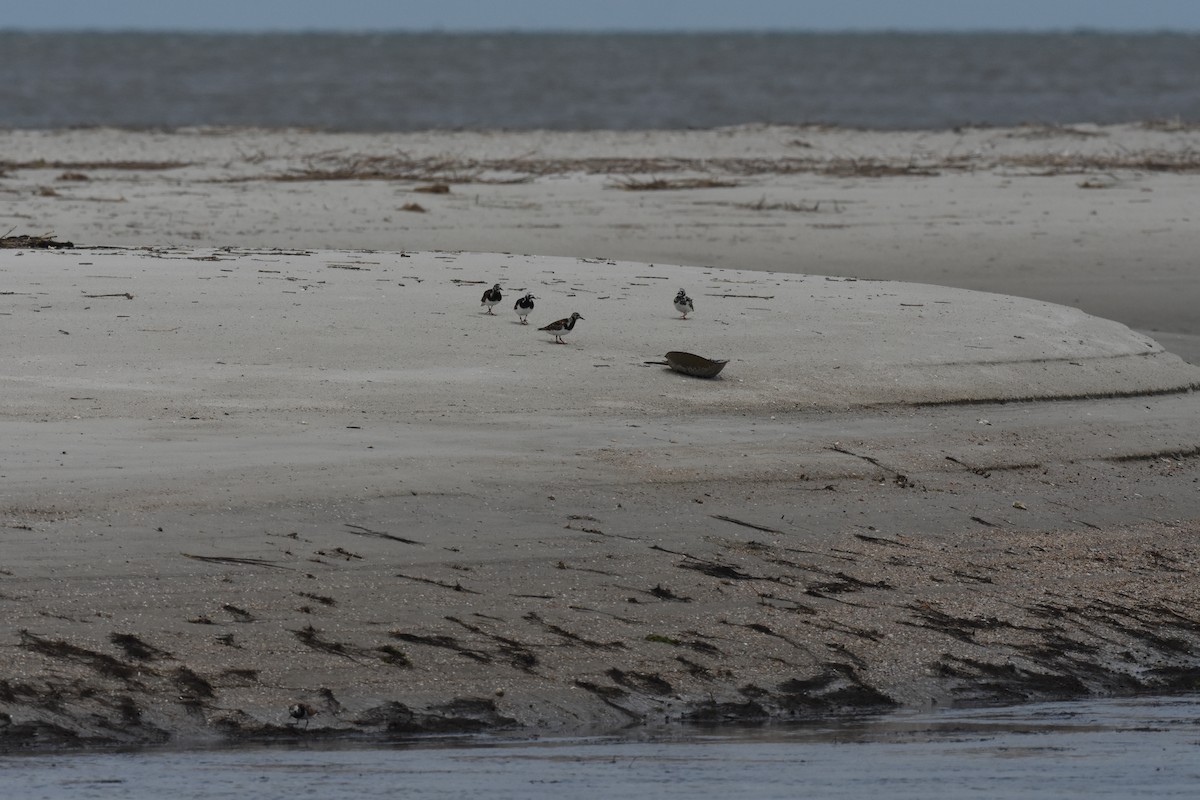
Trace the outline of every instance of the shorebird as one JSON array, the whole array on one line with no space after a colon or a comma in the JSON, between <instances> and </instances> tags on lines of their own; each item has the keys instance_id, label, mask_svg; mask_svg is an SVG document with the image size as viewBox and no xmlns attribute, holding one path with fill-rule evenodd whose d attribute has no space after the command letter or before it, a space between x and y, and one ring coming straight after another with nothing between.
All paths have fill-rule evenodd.
<instances>
[{"instance_id":1,"label":"shorebird","mask_svg":"<svg viewBox=\"0 0 1200 800\"><path fill-rule=\"evenodd\" d=\"M481 305L486 306L487 314L493 314L492 308L502 300L501 287L498 283L491 288L483 293L481 301Z\"/></svg>"},{"instance_id":2,"label":"shorebird","mask_svg":"<svg viewBox=\"0 0 1200 800\"><path fill-rule=\"evenodd\" d=\"M561 338L573 330L577 321L584 319L578 312L573 312L570 317L558 320L538 330L550 332L555 338L555 342L561 344L566 344Z\"/></svg>"},{"instance_id":3,"label":"shorebird","mask_svg":"<svg viewBox=\"0 0 1200 800\"><path fill-rule=\"evenodd\" d=\"M308 704L302 703L295 703L290 706L288 710L289 716L293 718L297 723L304 721L306 730L312 717L316 715L318 711Z\"/></svg>"},{"instance_id":4,"label":"shorebird","mask_svg":"<svg viewBox=\"0 0 1200 800\"><path fill-rule=\"evenodd\" d=\"M514 305L514 309L519 317L522 325L527 324L527 316L533 310L535 297L531 294L527 294L523 297L518 299Z\"/></svg>"},{"instance_id":5,"label":"shorebird","mask_svg":"<svg viewBox=\"0 0 1200 800\"><path fill-rule=\"evenodd\" d=\"M692 299L687 295L685 290L681 288L674 299L674 308L682 314L682 319L686 319L688 313L693 312L694 308Z\"/></svg>"}]
</instances>

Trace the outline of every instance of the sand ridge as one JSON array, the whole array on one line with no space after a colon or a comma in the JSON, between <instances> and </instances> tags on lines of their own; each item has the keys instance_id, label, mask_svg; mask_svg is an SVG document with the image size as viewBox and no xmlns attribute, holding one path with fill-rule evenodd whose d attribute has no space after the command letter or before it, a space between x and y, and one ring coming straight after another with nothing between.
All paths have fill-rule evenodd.
<instances>
[{"instance_id":1,"label":"sand ridge","mask_svg":"<svg viewBox=\"0 0 1200 800\"><path fill-rule=\"evenodd\" d=\"M693 131L570 132L440 131L373 135L243 129L0 131L0 184L15 234L55 232L62 239L94 245L307 248L340 250L509 252L917 282L1029 297L1073 307L1141 330L1194 363L1200 359L1192 297L1191 199L1195 190L1200 132L1185 123L1153 122L1110 126L1081 125L890 132L811 126L755 126Z\"/></svg>"}]
</instances>

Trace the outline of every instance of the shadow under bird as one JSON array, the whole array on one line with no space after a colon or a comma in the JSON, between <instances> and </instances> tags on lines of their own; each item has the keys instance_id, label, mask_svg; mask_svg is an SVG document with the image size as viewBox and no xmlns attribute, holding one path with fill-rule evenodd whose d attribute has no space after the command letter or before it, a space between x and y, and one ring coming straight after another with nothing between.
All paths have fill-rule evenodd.
<instances>
[{"instance_id":1,"label":"shadow under bird","mask_svg":"<svg viewBox=\"0 0 1200 800\"><path fill-rule=\"evenodd\" d=\"M514 305L514 309L519 318L522 325L527 324L527 317L534 307L534 301L536 298L531 294L526 294L525 296L518 299Z\"/></svg>"},{"instance_id":2,"label":"shadow under bird","mask_svg":"<svg viewBox=\"0 0 1200 800\"><path fill-rule=\"evenodd\" d=\"M685 289L680 289L674 299L674 308L682 314L682 319L686 319L688 313L694 312L694 307L692 299L686 293Z\"/></svg>"},{"instance_id":3,"label":"shadow under bird","mask_svg":"<svg viewBox=\"0 0 1200 800\"><path fill-rule=\"evenodd\" d=\"M502 299L501 286L497 283L490 289L485 291L482 296L481 305L486 307L487 314L494 314L492 307L498 304Z\"/></svg>"},{"instance_id":4,"label":"shadow under bird","mask_svg":"<svg viewBox=\"0 0 1200 800\"><path fill-rule=\"evenodd\" d=\"M561 338L573 330L577 321L585 319L577 312L573 312L570 317L558 320L538 330L550 332L555 338L555 342L561 344L566 344Z\"/></svg>"}]
</instances>

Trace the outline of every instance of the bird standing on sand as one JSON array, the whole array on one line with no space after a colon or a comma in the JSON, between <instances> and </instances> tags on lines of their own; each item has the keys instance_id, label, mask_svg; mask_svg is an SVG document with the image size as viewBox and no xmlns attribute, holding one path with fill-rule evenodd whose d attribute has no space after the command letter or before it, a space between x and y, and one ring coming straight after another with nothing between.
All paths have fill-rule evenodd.
<instances>
[{"instance_id":1,"label":"bird standing on sand","mask_svg":"<svg viewBox=\"0 0 1200 800\"><path fill-rule=\"evenodd\" d=\"M535 297L531 294L527 294L523 297L518 299L514 305L514 309L519 317L522 325L527 324L527 316L533 310Z\"/></svg>"},{"instance_id":2,"label":"bird standing on sand","mask_svg":"<svg viewBox=\"0 0 1200 800\"><path fill-rule=\"evenodd\" d=\"M288 710L289 716L293 718L297 723L304 721L306 730L312 717L316 715L318 711L310 705L303 703L295 703L290 706Z\"/></svg>"},{"instance_id":3,"label":"bird standing on sand","mask_svg":"<svg viewBox=\"0 0 1200 800\"><path fill-rule=\"evenodd\" d=\"M674 300L674 308L682 314L682 319L687 319L687 314L694 311L693 301L686 293L685 289L680 289Z\"/></svg>"},{"instance_id":4,"label":"bird standing on sand","mask_svg":"<svg viewBox=\"0 0 1200 800\"><path fill-rule=\"evenodd\" d=\"M570 317L558 320L538 330L550 332L555 338L555 342L561 344L566 344L561 338L573 330L577 321L584 319L578 312L573 312Z\"/></svg>"},{"instance_id":5,"label":"bird standing on sand","mask_svg":"<svg viewBox=\"0 0 1200 800\"><path fill-rule=\"evenodd\" d=\"M493 314L492 308L502 300L501 287L498 283L491 288L483 293L481 301L481 305L486 306L486 310L488 314Z\"/></svg>"}]
</instances>

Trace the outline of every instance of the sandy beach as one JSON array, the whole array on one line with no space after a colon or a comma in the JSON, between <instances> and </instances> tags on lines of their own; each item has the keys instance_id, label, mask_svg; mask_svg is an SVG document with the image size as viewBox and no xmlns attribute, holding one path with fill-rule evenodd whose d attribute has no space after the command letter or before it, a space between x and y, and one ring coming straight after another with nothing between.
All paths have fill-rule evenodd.
<instances>
[{"instance_id":1,"label":"sandy beach","mask_svg":"<svg viewBox=\"0 0 1200 800\"><path fill-rule=\"evenodd\" d=\"M679 132L333 134L299 130L0 131L0 230L74 246L0 249L1 489L1 741L10 746L492 731L600 731L635 725L780 719L850 710L997 702L1196 688L1200 601L1194 579L1200 511L1200 347L1192 250L1200 129L1161 124L890 133L811 127L761 127ZM714 381L685 376L659 364L669 350L729 361ZM584 317L561 345L539 328L575 311ZM538 298L528 326L519 324L512 301L528 292ZM670 301L681 287L696 301L685 320ZM505 295L490 315L479 298L494 282ZM316 714L297 723L287 709L299 702Z\"/></svg>"},{"instance_id":2,"label":"sandy beach","mask_svg":"<svg viewBox=\"0 0 1200 800\"><path fill-rule=\"evenodd\" d=\"M681 132L442 132L366 135L238 130L1 132L0 230L40 234L93 245L304 248L342 250L512 252L926 283L1028 297L1079 308L1146 333L1194 363L1200 362L1200 329L1194 308L1193 198L1200 130L1163 121L1141 125L992 128L902 132L879 132L816 127L753 127Z\"/></svg>"}]
</instances>

